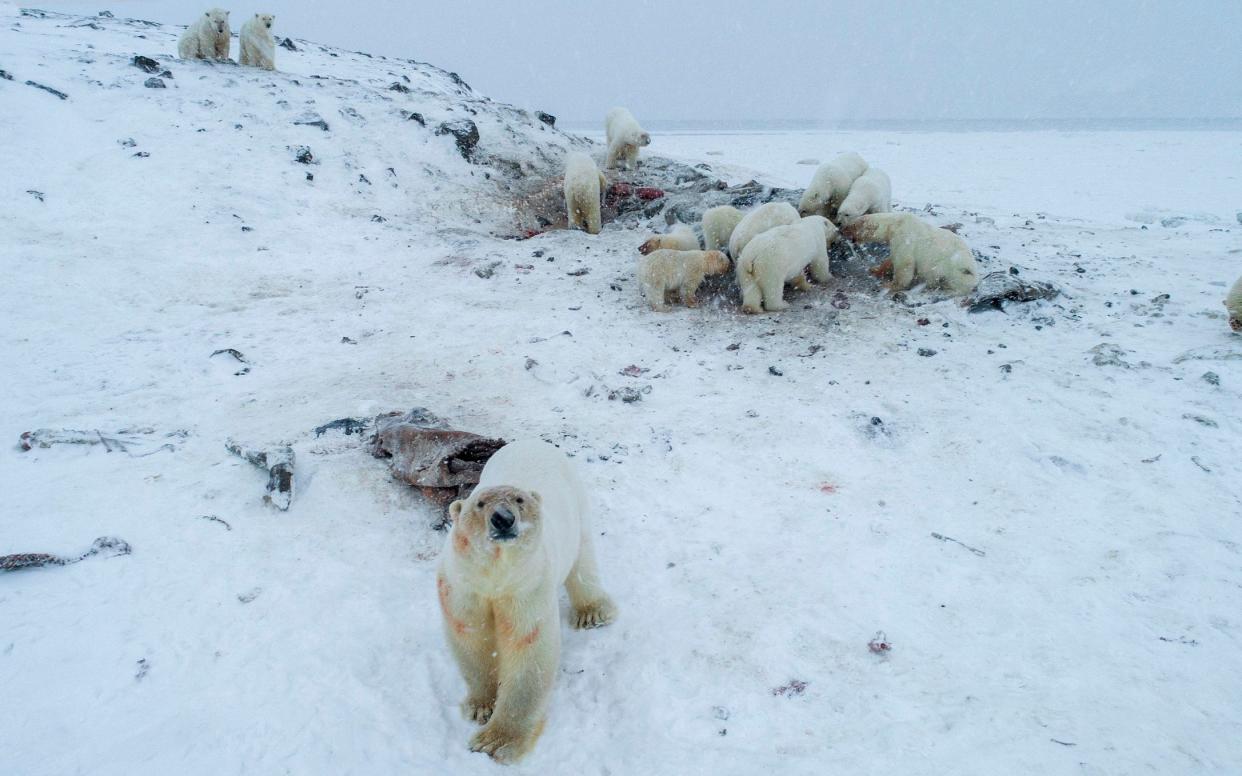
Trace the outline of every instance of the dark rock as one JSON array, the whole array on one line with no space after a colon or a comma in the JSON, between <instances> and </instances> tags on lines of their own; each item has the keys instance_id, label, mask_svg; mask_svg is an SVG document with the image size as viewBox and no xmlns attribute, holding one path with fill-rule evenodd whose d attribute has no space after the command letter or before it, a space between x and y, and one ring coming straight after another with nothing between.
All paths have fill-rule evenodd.
<instances>
[{"instance_id":1,"label":"dark rock","mask_svg":"<svg viewBox=\"0 0 1242 776\"><path fill-rule=\"evenodd\" d=\"M11 74L4 70L0 68L0 79L12 81L14 78ZM1242 214L1239 214L1239 220L1242 221Z\"/></svg>"},{"instance_id":2,"label":"dark rock","mask_svg":"<svg viewBox=\"0 0 1242 776\"><path fill-rule=\"evenodd\" d=\"M329 124L321 118L316 117L315 119L311 119L297 120L292 123L296 125L316 127L326 132L330 129Z\"/></svg>"},{"instance_id":3,"label":"dark rock","mask_svg":"<svg viewBox=\"0 0 1242 776\"><path fill-rule=\"evenodd\" d=\"M784 375L783 371L774 366L770 366L768 369L769 374L780 377Z\"/></svg>"},{"instance_id":4,"label":"dark rock","mask_svg":"<svg viewBox=\"0 0 1242 776\"><path fill-rule=\"evenodd\" d=\"M316 161L310 148L306 146L298 146L293 149L295 156L295 161L302 164L314 164Z\"/></svg>"},{"instance_id":5,"label":"dark rock","mask_svg":"<svg viewBox=\"0 0 1242 776\"><path fill-rule=\"evenodd\" d=\"M286 37L282 39L278 45L290 51L294 51L295 52L299 50L296 46L291 39Z\"/></svg>"},{"instance_id":6,"label":"dark rock","mask_svg":"<svg viewBox=\"0 0 1242 776\"><path fill-rule=\"evenodd\" d=\"M151 88L160 89L167 88L165 82L160 78L156 77L152 77L145 80L144 85L147 88Z\"/></svg>"},{"instance_id":7,"label":"dark rock","mask_svg":"<svg viewBox=\"0 0 1242 776\"><path fill-rule=\"evenodd\" d=\"M135 55L131 61L132 65L142 70L147 73L157 73L160 69L160 64L154 59L141 55Z\"/></svg>"},{"instance_id":8,"label":"dark rock","mask_svg":"<svg viewBox=\"0 0 1242 776\"><path fill-rule=\"evenodd\" d=\"M111 11L105 10L97 12L97 16L104 18L114 18L114 14Z\"/></svg>"},{"instance_id":9,"label":"dark rock","mask_svg":"<svg viewBox=\"0 0 1242 776\"><path fill-rule=\"evenodd\" d=\"M371 221L377 223L383 223L387 221L387 219L380 215L376 214L371 217Z\"/></svg>"},{"instance_id":10,"label":"dark rock","mask_svg":"<svg viewBox=\"0 0 1242 776\"><path fill-rule=\"evenodd\" d=\"M479 131L474 121L469 119L458 119L440 124L435 133L437 136L444 135L449 135L453 136L460 154L468 161L473 161L474 154L480 139Z\"/></svg>"},{"instance_id":11,"label":"dark rock","mask_svg":"<svg viewBox=\"0 0 1242 776\"><path fill-rule=\"evenodd\" d=\"M368 185L372 185L368 178L363 174L359 174L359 183Z\"/></svg>"},{"instance_id":12,"label":"dark rock","mask_svg":"<svg viewBox=\"0 0 1242 776\"><path fill-rule=\"evenodd\" d=\"M423 116L419 113L415 112L411 112L407 117L407 120L414 121L420 125L426 127L426 122Z\"/></svg>"},{"instance_id":13,"label":"dark rock","mask_svg":"<svg viewBox=\"0 0 1242 776\"><path fill-rule=\"evenodd\" d=\"M1216 386L1220 386L1220 379L1219 375L1211 371L1207 371L1201 377L1202 379L1211 385Z\"/></svg>"},{"instance_id":14,"label":"dark rock","mask_svg":"<svg viewBox=\"0 0 1242 776\"><path fill-rule=\"evenodd\" d=\"M133 154L132 157L137 158L148 158L150 155L150 153L146 151L140 151Z\"/></svg>"},{"instance_id":15,"label":"dark rock","mask_svg":"<svg viewBox=\"0 0 1242 776\"><path fill-rule=\"evenodd\" d=\"M57 97L62 100L68 100L68 95L65 93L51 87L29 80L25 81L25 85L33 87L47 92Z\"/></svg>"},{"instance_id":16,"label":"dark rock","mask_svg":"<svg viewBox=\"0 0 1242 776\"><path fill-rule=\"evenodd\" d=\"M174 74L169 70L165 69L159 73L159 77L167 79L172 79Z\"/></svg>"},{"instance_id":17,"label":"dark rock","mask_svg":"<svg viewBox=\"0 0 1242 776\"><path fill-rule=\"evenodd\" d=\"M1052 299L1060 294L1060 290L1048 282L1020 280L1018 276L1007 271L1000 271L987 274L980 281L973 294L967 300L970 312L979 312L987 310L1003 310L1005 302L1029 302L1042 299Z\"/></svg>"},{"instance_id":18,"label":"dark rock","mask_svg":"<svg viewBox=\"0 0 1242 776\"><path fill-rule=\"evenodd\" d=\"M314 428L316 439L329 431L339 430L347 436L356 434L360 435L369 430L374 422L374 418L356 418L348 417L335 420Z\"/></svg>"},{"instance_id":19,"label":"dark rock","mask_svg":"<svg viewBox=\"0 0 1242 776\"><path fill-rule=\"evenodd\" d=\"M388 90L400 93L405 93L407 94L411 92L410 88L399 82L394 82L388 86Z\"/></svg>"},{"instance_id":20,"label":"dark rock","mask_svg":"<svg viewBox=\"0 0 1242 776\"><path fill-rule=\"evenodd\" d=\"M241 230L244 234L245 233L253 232L253 227L247 226L241 226Z\"/></svg>"},{"instance_id":21,"label":"dark rock","mask_svg":"<svg viewBox=\"0 0 1242 776\"><path fill-rule=\"evenodd\" d=\"M538 120L551 127L555 127L556 117L543 111L539 111L535 114ZM1241 222L1242 220L1242 212L1238 215Z\"/></svg>"},{"instance_id":22,"label":"dark rock","mask_svg":"<svg viewBox=\"0 0 1242 776\"><path fill-rule=\"evenodd\" d=\"M43 202L45 201L45 197L44 193L36 190L28 190L25 192L36 198L38 201Z\"/></svg>"},{"instance_id":23,"label":"dark rock","mask_svg":"<svg viewBox=\"0 0 1242 776\"><path fill-rule=\"evenodd\" d=\"M463 88L467 91L472 91L472 89L456 72L451 72L447 74L451 80L457 85Z\"/></svg>"},{"instance_id":24,"label":"dark rock","mask_svg":"<svg viewBox=\"0 0 1242 776\"><path fill-rule=\"evenodd\" d=\"M314 174L308 171L306 174L306 180L309 181L314 181Z\"/></svg>"},{"instance_id":25,"label":"dark rock","mask_svg":"<svg viewBox=\"0 0 1242 776\"><path fill-rule=\"evenodd\" d=\"M927 348L918 348L917 352L919 356L924 357L931 357L937 355L937 351L933 349Z\"/></svg>"}]
</instances>

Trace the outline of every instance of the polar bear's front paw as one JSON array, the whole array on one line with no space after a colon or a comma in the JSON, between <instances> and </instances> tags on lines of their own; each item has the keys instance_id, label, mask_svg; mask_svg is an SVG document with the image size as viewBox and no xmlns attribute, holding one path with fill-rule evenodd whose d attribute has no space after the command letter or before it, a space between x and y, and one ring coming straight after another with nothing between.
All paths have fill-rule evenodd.
<instances>
[{"instance_id":1,"label":"polar bear's front paw","mask_svg":"<svg viewBox=\"0 0 1242 776\"><path fill-rule=\"evenodd\" d=\"M510 729L495 727L486 727L472 737L469 747L471 751L485 753L498 762L503 763L513 763L526 753L528 736L519 734Z\"/></svg>"},{"instance_id":2,"label":"polar bear's front paw","mask_svg":"<svg viewBox=\"0 0 1242 776\"><path fill-rule=\"evenodd\" d=\"M617 608L610 598L606 596L575 608L573 620L573 626L577 629L591 629L605 626L615 619L617 612Z\"/></svg>"},{"instance_id":3,"label":"polar bear's front paw","mask_svg":"<svg viewBox=\"0 0 1242 776\"><path fill-rule=\"evenodd\" d=\"M769 303L765 303L764 307L767 312L781 312L789 309L790 305L783 301L774 301Z\"/></svg>"},{"instance_id":4,"label":"polar bear's front paw","mask_svg":"<svg viewBox=\"0 0 1242 776\"><path fill-rule=\"evenodd\" d=\"M473 721L479 724L486 724L491 717L494 709L494 699L484 699L471 697L466 699L461 706L464 717L469 721Z\"/></svg>"}]
</instances>

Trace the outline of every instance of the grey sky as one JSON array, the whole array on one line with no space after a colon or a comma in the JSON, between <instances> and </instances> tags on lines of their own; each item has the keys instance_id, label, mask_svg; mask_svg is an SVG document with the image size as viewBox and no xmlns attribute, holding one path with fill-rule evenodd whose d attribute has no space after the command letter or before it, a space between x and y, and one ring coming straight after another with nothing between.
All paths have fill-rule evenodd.
<instances>
[{"instance_id":1,"label":"grey sky","mask_svg":"<svg viewBox=\"0 0 1242 776\"><path fill-rule=\"evenodd\" d=\"M181 25L214 2L232 11L235 29L254 11L276 13L278 33L368 52L420 59L457 72L483 94L576 121L596 121L613 105L625 105L646 120L770 120L1156 118L1242 117L1242 0L1125 1L1121 0L1028 0L891 2L887 0L789 0L785 2L534 0L505 3L492 0L358 0L332 3L309 0L253 0L243 7L227 0L131 0L124 2L49 0L43 7L88 12L101 9Z\"/></svg>"}]
</instances>

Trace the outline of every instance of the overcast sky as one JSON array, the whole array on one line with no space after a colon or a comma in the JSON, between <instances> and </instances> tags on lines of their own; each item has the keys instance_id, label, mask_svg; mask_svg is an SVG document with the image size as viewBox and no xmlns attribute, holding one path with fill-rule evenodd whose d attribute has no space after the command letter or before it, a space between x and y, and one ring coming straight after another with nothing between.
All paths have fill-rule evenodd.
<instances>
[{"instance_id":1,"label":"overcast sky","mask_svg":"<svg viewBox=\"0 0 1242 776\"><path fill-rule=\"evenodd\" d=\"M1176 2L1133 0L805 0L730 2L718 0L515 0L351 0L253 0L245 7L222 2L232 13L234 31L253 12L276 13L276 33L364 51L423 60L456 72L483 94L528 108L546 110L570 122L597 121L612 105L625 105L646 120L768 120L1166 118L1242 117L1242 0L1183 0ZM28 1L29 5L89 13L106 7L119 14L184 25L213 0Z\"/></svg>"}]
</instances>

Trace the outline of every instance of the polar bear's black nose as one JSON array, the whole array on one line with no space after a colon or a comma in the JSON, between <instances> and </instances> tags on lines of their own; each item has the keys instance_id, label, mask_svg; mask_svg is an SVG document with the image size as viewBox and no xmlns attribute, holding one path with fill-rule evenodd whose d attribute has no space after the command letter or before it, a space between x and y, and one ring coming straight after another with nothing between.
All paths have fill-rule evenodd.
<instances>
[{"instance_id":1,"label":"polar bear's black nose","mask_svg":"<svg viewBox=\"0 0 1242 776\"><path fill-rule=\"evenodd\" d=\"M499 537L511 537L513 533L513 528L516 522L516 518L510 510L505 506L501 505L494 510L490 518L490 524L495 534Z\"/></svg>"}]
</instances>

